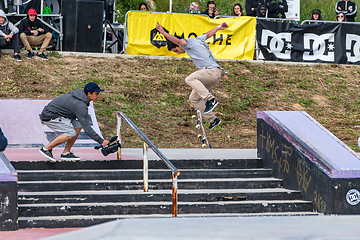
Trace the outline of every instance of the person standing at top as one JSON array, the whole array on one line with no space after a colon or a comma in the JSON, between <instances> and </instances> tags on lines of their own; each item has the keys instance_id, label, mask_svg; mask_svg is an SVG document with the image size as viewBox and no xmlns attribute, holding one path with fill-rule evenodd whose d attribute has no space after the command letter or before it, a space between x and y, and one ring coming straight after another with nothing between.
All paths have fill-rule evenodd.
<instances>
[{"instance_id":1,"label":"person standing at top","mask_svg":"<svg viewBox=\"0 0 360 240\"><path fill-rule=\"evenodd\" d=\"M349 0L340 0L342 1L338 1L335 6L335 11L338 16L340 12L341 13L345 14L346 18L348 22L355 22L355 18L357 15L357 7L356 3Z\"/></svg>"},{"instance_id":2,"label":"person standing at top","mask_svg":"<svg viewBox=\"0 0 360 240\"><path fill-rule=\"evenodd\" d=\"M147 3L145 2L141 2L139 6L139 10L142 11L150 11L150 9Z\"/></svg>"},{"instance_id":3,"label":"person standing at top","mask_svg":"<svg viewBox=\"0 0 360 240\"><path fill-rule=\"evenodd\" d=\"M189 7L190 8L189 11L190 14L198 14L200 13L199 6L197 2L192 2Z\"/></svg>"},{"instance_id":4,"label":"person standing at top","mask_svg":"<svg viewBox=\"0 0 360 240\"><path fill-rule=\"evenodd\" d=\"M347 22L347 21L346 17L344 13L339 13L336 17L336 21L339 22Z\"/></svg>"},{"instance_id":5,"label":"person standing at top","mask_svg":"<svg viewBox=\"0 0 360 240\"><path fill-rule=\"evenodd\" d=\"M243 16L243 11L242 7L240 3L236 3L233 7L233 12L232 10L231 16Z\"/></svg>"},{"instance_id":6,"label":"person standing at top","mask_svg":"<svg viewBox=\"0 0 360 240\"><path fill-rule=\"evenodd\" d=\"M286 17L285 13L288 12L288 5L286 0L266 0L266 4L268 11L268 18L281 18L285 19Z\"/></svg>"},{"instance_id":7,"label":"person standing at top","mask_svg":"<svg viewBox=\"0 0 360 240\"><path fill-rule=\"evenodd\" d=\"M266 17L266 9L267 11L266 6L265 4L261 4L261 6L260 4L256 10L256 16L259 17Z\"/></svg>"},{"instance_id":8,"label":"person standing at top","mask_svg":"<svg viewBox=\"0 0 360 240\"><path fill-rule=\"evenodd\" d=\"M323 20L321 14L321 10L319 9L313 9L312 11L312 15L311 20L316 20L321 21Z\"/></svg>"},{"instance_id":9,"label":"person standing at top","mask_svg":"<svg viewBox=\"0 0 360 240\"><path fill-rule=\"evenodd\" d=\"M208 1L207 5L207 9L204 11L200 13L203 14L207 15L211 18L215 18L218 14L217 8L216 7L216 3L213 1Z\"/></svg>"},{"instance_id":10,"label":"person standing at top","mask_svg":"<svg viewBox=\"0 0 360 240\"><path fill-rule=\"evenodd\" d=\"M182 39L165 32L162 26L158 22L156 28L168 41L167 49L178 54L187 53L193 62L199 70L191 74L185 78L185 82L193 89L189 97L190 101L196 109L201 111L201 113L210 123L209 131L213 129L221 123L221 120L217 118L212 111L216 107L218 103L214 96L210 92L209 90L220 82L222 70L216 62L208 44L204 41L213 36L218 30L223 30L229 27L225 22L204 34L194 38Z\"/></svg>"},{"instance_id":11,"label":"person standing at top","mask_svg":"<svg viewBox=\"0 0 360 240\"><path fill-rule=\"evenodd\" d=\"M261 5L265 5L265 4L264 0L246 0L245 5L245 9L247 17L248 16L255 16L253 17L257 16L257 11L256 13L257 8Z\"/></svg>"}]
</instances>

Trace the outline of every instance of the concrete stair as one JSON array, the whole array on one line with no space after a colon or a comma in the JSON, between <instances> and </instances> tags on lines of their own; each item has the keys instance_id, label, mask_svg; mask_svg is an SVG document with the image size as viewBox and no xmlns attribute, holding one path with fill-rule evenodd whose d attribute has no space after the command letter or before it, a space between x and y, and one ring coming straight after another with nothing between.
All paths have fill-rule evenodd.
<instances>
[{"instance_id":1,"label":"concrete stair","mask_svg":"<svg viewBox=\"0 0 360 240\"><path fill-rule=\"evenodd\" d=\"M171 191L172 187L171 173L160 160L149 160L149 192L143 192L142 169L142 160L113 160L111 161L63 161L52 164L48 162L12 162L18 173L18 196L19 228L83 227L122 218L153 217L171 217L172 202ZM282 188L282 180L273 178L271 169L264 169L261 159L233 159L213 160L172 160L171 162L180 170L181 174L178 178L178 217L207 216L279 215L305 215L314 214L312 202L301 200L301 192Z\"/></svg>"}]
</instances>

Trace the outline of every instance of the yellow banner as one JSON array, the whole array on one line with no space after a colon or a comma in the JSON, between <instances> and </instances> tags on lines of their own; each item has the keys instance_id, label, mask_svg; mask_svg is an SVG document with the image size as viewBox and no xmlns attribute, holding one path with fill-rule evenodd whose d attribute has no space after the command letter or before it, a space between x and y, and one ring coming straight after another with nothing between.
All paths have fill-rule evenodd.
<instances>
[{"instance_id":1,"label":"yellow banner","mask_svg":"<svg viewBox=\"0 0 360 240\"><path fill-rule=\"evenodd\" d=\"M156 23L159 22L169 34L180 36L184 38L195 37L200 36L223 22L227 23L229 28L224 30L220 30L212 37L206 41L209 45L216 59L232 59L251 60L253 59L255 43L255 31L256 19L253 17L229 17L216 19L212 19L207 17L194 14L161 13L151 12L130 11L127 16L127 20L126 24L128 41L126 52L133 55L175 56L183 57L188 54L177 54L167 50L166 41L165 37L156 30Z\"/></svg>"}]
</instances>

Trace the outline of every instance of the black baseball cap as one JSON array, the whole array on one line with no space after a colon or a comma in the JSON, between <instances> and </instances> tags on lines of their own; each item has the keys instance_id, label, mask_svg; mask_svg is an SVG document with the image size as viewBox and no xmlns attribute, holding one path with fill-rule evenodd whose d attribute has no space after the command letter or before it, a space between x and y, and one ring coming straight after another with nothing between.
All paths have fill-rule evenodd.
<instances>
[{"instance_id":1,"label":"black baseball cap","mask_svg":"<svg viewBox=\"0 0 360 240\"><path fill-rule=\"evenodd\" d=\"M101 87L97 86L99 85L93 82L90 82L86 84L84 88L84 92L100 92L105 91L99 88Z\"/></svg>"}]
</instances>

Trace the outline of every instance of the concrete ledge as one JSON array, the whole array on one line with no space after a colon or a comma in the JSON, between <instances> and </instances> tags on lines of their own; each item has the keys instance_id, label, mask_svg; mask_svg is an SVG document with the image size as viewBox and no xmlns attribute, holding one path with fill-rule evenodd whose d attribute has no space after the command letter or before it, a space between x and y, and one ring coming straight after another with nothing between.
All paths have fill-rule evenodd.
<instances>
[{"instance_id":1,"label":"concrete ledge","mask_svg":"<svg viewBox=\"0 0 360 240\"><path fill-rule=\"evenodd\" d=\"M322 126L314 119L305 112L257 112L258 155L263 159L265 167L272 167L275 177L282 178L284 187L302 191L305 199L313 201L314 207L318 212L329 214L360 214L360 209L358 205L360 201L360 160L357 154Z\"/></svg>"}]
</instances>

